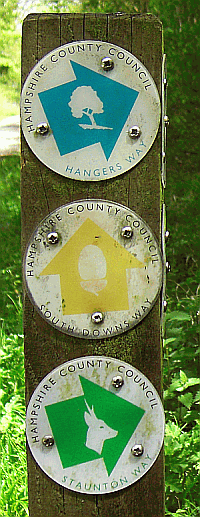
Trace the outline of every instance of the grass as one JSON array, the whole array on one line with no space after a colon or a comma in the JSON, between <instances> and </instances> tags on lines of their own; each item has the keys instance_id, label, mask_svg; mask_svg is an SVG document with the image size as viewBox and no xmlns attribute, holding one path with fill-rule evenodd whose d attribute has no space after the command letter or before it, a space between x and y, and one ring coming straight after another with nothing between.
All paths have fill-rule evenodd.
<instances>
[{"instance_id":1,"label":"grass","mask_svg":"<svg viewBox=\"0 0 200 517\"><path fill-rule=\"evenodd\" d=\"M0 517L6 517L17 516L24 517L28 514L25 443L25 415L23 347L22 324L20 248L20 194L19 190L20 168L19 157L12 157L0 159L0 191L1 195L0 212L1 223L0 232L1 247L2 251L0 277L1 291L0 298L0 337L1 341L0 348L0 357L1 361L0 372L1 379L0 392L0 429L1 441L0 446L1 468L1 504Z\"/></svg>"},{"instance_id":2,"label":"grass","mask_svg":"<svg viewBox=\"0 0 200 517\"><path fill-rule=\"evenodd\" d=\"M25 414L24 391L23 343L23 335L15 334L6 335L3 326L1 332L1 378L2 386L0 394L1 398L0 403L0 412L1 416L0 421L1 447L1 499L2 517L9 517L18 516L23 517L28 516L27 483L25 445Z\"/></svg>"},{"instance_id":3,"label":"grass","mask_svg":"<svg viewBox=\"0 0 200 517\"><path fill-rule=\"evenodd\" d=\"M24 517L28 515L28 505L25 442L25 416L23 348L22 323L20 247L20 195L19 188L20 168L19 157L11 156L0 160L0 192L1 196L0 213L1 220L0 233L0 239L2 248L0 278L1 289L0 302L1 343L0 348L1 365L0 370L1 375L0 398L1 472L1 504L0 517ZM197 278L193 278L191 286L187 279L179 285L183 294L177 301L168 295L170 308L166 320L166 327L167 337L164 348L164 374L166 425L165 451L166 455L166 517L199 517L200 509L198 505L198 481L200 460L199 445L199 418L197 405L200 399L200 381L197 375L198 356L199 352L198 319L197 311L198 306L193 285L197 283Z\"/></svg>"}]
</instances>

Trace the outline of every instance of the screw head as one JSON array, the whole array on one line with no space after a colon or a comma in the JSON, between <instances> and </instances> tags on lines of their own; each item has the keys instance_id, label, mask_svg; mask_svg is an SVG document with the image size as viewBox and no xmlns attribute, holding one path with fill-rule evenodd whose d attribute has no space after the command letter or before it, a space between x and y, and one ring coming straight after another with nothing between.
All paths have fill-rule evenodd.
<instances>
[{"instance_id":1,"label":"screw head","mask_svg":"<svg viewBox=\"0 0 200 517\"><path fill-rule=\"evenodd\" d=\"M54 245L58 243L59 241L59 236L57 232L50 232L47 236L47 240L48 244L52 244Z\"/></svg>"},{"instance_id":2,"label":"screw head","mask_svg":"<svg viewBox=\"0 0 200 517\"><path fill-rule=\"evenodd\" d=\"M109 71L113 69L114 68L114 64L113 60L109 57L104 57L103 59L102 57L101 63L101 67L102 67L104 71Z\"/></svg>"},{"instance_id":3,"label":"screw head","mask_svg":"<svg viewBox=\"0 0 200 517\"><path fill-rule=\"evenodd\" d=\"M133 139L137 138L141 135L141 131L139 127L136 125L131 127L130 127L128 131L128 135Z\"/></svg>"},{"instance_id":4,"label":"screw head","mask_svg":"<svg viewBox=\"0 0 200 517\"><path fill-rule=\"evenodd\" d=\"M130 226L126 226L122 228L121 232L121 236L127 239L129 239L133 237L133 231L131 227Z\"/></svg>"},{"instance_id":5,"label":"screw head","mask_svg":"<svg viewBox=\"0 0 200 517\"><path fill-rule=\"evenodd\" d=\"M169 118L166 114L164 117L164 122L166 126L169 125Z\"/></svg>"},{"instance_id":6,"label":"screw head","mask_svg":"<svg viewBox=\"0 0 200 517\"><path fill-rule=\"evenodd\" d=\"M42 124L38 124L36 128L36 134L43 136L44 136L48 134L50 129L48 124L46 123L40 123Z\"/></svg>"},{"instance_id":7,"label":"screw head","mask_svg":"<svg viewBox=\"0 0 200 517\"><path fill-rule=\"evenodd\" d=\"M54 440L53 436L47 435L43 437L42 440L42 444L46 447L52 447L54 444Z\"/></svg>"},{"instance_id":8,"label":"screw head","mask_svg":"<svg viewBox=\"0 0 200 517\"><path fill-rule=\"evenodd\" d=\"M112 384L114 388L115 387L117 389L121 388L123 386L124 382L124 381L121 375L116 375L118 376L114 376L112 380Z\"/></svg>"},{"instance_id":9,"label":"screw head","mask_svg":"<svg viewBox=\"0 0 200 517\"><path fill-rule=\"evenodd\" d=\"M91 314L91 319L93 323L98 324L102 323L104 319L104 316L102 312L98 311L95 312Z\"/></svg>"},{"instance_id":10,"label":"screw head","mask_svg":"<svg viewBox=\"0 0 200 517\"><path fill-rule=\"evenodd\" d=\"M136 444L131 448L131 452L134 457L138 457L142 455L144 451L144 448L142 444Z\"/></svg>"},{"instance_id":11,"label":"screw head","mask_svg":"<svg viewBox=\"0 0 200 517\"><path fill-rule=\"evenodd\" d=\"M167 242L169 238L170 234L171 233L167 230L166 229L165 236L165 241Z\"/></svg>"},{"instance_id":12,"label":"screw head","mask_svg":"<svg viewBox=\"0 0 200 517\"><path fill-rule=\"evenodd\" d=\"M166 265L166 271L167 273L171 272L171 267L169 262L167 260Z\"/></svg>"}]
</instances>

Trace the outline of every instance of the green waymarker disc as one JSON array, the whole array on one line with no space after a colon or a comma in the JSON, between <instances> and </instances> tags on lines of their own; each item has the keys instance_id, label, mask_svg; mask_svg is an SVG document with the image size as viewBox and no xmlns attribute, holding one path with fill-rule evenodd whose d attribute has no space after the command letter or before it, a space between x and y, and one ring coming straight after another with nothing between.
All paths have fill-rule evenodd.
<instances>
[{"instance_id":1,"label":"green waymarker disc","mask_svg":"<svg viewBox=\"0 0 200 517\"><path fill-rule=\"evenodd\" d=\"M103 494L122 489L132 484L139 479L149 470L159 454L163 442L164 426L164 414L161 401L154 387L146 377L134 367L122 361L107 357L92 356L79 358L65 363L48 374L38 386L32 396L27 409L27 438L33 456L43 471L57 483L67 488L78 492L94 494Z\"/></svg>"}]
</instances>

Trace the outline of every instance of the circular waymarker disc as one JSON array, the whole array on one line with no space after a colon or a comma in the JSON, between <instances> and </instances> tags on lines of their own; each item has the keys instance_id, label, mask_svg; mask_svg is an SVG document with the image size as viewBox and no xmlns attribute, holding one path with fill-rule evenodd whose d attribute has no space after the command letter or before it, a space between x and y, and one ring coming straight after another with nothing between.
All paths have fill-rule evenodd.
<instances>
[{"instance_id":1,"label":"circular waymarker disc","mask_svg":"<svg viewBox=\"0 0 200 517\"><path fill-rule=\"evenodd\" d=\"M152 232L145 222L133 211L119 204L103 200L88 199L74 202L60 207L46 217L39 225L33 234L27 248L24 261L24 274L29 296L42 317L52 325L63 332L76 336L86 338L103 338L122 333L133 327L145 317L154 304L162 283L162 260L157 242Z\"/></svg>"},{"instance_id":2,"label":"circular waymarker disc","mask_svg":"<svg viewBox=\"0 0 200 517\"><path fill-rule=\"evenodd\" d=\"M21 113L23 133L32 151L49 168L60 174L77 180L94 181L108 179L123 173L136 165L145 155L153 144L158 130L160 118L160 100L156 86L150 74L143 64L133 55L118 46L99 41L81 41L67 44L52 51L39 61L30 73L23 87L21 99Z\"/></svg>"},{"instance_id":3,"label":"circular waymarker disc","mask_svg":"<svg viewBox=\"0 0 200 517\"><path fill-rule=\"evenodd\" d=\"M151 467L155 461L162 447L164 431L164 413L161 401L157 392L149 380L138 370L125 362L107 357L92 356L79 358L63 364L52 371L43 379L34 392L30 400L27 410L27 438L32 453L37 463L48 476L61 485L77 492L97 495L120 490L132 484L142 477ZM120 385L116 384L116 378L120 380Z\"/></svg>"}]
</instances>

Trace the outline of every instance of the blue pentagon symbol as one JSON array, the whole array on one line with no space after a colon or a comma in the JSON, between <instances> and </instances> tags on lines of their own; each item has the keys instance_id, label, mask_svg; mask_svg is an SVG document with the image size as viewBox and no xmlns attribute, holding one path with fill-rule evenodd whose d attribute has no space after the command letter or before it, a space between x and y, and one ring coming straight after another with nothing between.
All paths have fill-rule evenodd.
<instances>
[{"instance_id":1,"label":"blue pentagon symbol","mask_svg":"<svg viewBox=\"0 0 200 517\"><path fill-rule=\"evenodd\" d=\"M98 143L100 143L105 154L106 160L108 160L118 139L124 125L133 107L138 96L139 92L105 76L91 70L77 63L69 60L77 79L72 81L39 93L38 95L54 137L60 154L62 156Z\"/></svg>"}]
</instances>

